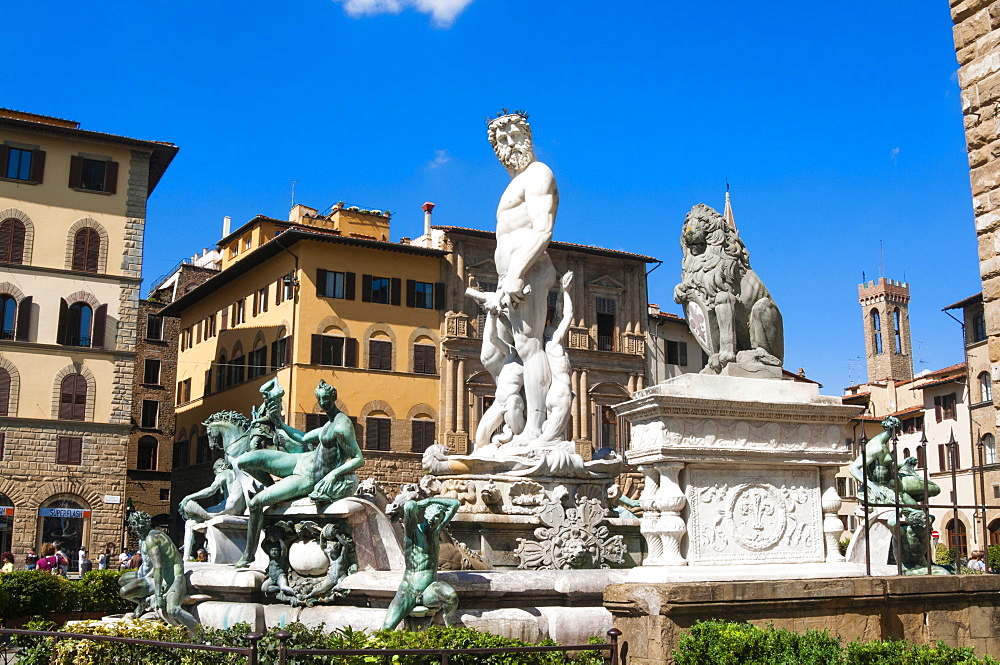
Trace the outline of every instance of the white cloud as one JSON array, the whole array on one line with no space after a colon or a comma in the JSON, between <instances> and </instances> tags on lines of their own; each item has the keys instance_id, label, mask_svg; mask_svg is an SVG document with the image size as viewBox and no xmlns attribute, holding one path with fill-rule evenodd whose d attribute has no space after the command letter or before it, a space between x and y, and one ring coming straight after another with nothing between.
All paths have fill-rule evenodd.
<instances>
[{"instance_id":1,"label":"white cloud","mask_svg":"<svg viewBox=\"0 0 1000 665\"><path fill-rule=\"evenodd\" d=\"M895 164L897 156L900 154L900 148L898 147L894 147L890 152L890 158Z\"/></svg>"},{"instance_id":2,"label":"white cloud","mask_svg":"<svg viewBox=\"0 0 1000 665\"><path fill-rule=\"evenodd\" d=\"M437 169L451 161L451 157L447 150L435 150L435 156L433 160L428 163L428 169Z\"/></svg>"},{"instance_id":3,"label":"white cloud","mask_svg":"<svg viewBox=\"0 0 1000 665\"><path fill-rule=\"evenodd\" d=\"M421 12L430 14L436 27L449 28L457 17L473 0L334 0L342 3L346 12L353 17L369 16L378 14L389 13L396 14L407 8L411 7Z\"/></svg>"}]
</instances>

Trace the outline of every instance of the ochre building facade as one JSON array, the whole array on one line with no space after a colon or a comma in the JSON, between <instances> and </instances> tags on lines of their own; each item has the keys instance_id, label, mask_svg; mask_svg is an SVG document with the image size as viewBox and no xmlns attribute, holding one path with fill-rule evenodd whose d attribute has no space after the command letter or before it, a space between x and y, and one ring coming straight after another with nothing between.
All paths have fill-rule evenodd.
<instances>
[{"instance_id":1,"label":"ochre building facade","mask_svg":"<svg viewBox=\"0 0 1000 665\"><path fill-rule=\"evenodd\" d=\"M12 550L19 565L28 549L49 540L61 544L75 570L77 549L117 549L123 541L128 439L132 427L135 362L146 201L177 151L172 144L140 140L80 129L76 122L0 109L0 438L0 504L7 520L0 539L0 548Z\"/></svg>"}]
</instances>

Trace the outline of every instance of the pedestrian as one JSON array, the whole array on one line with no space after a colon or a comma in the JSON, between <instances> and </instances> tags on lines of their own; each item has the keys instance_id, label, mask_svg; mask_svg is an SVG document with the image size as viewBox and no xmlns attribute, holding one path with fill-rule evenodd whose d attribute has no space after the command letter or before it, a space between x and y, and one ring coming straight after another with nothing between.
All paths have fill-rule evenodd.
<instances>
[{"instance_id":1,"label":"pedestrian","mask_svg":"<svg viewBox=\"0 0 1000 665\"><path fill-rule=\"evenodd\" d=\"M37 569L44 572L48 572L52 574L59 574L58 565L58 558L55 554L55 546L51 543L43 543L41 550L41 555L37 563Z\"/></svg>"},{"instance_id":2,"label":"pedestrian","mask_svg":"<svg viewBox=\"0 0 1000 665\"><path fill-rule=\"evenodd\" d=\"M974 551L971 555L967 567L972 570L977 571L985 572L986 568L986 564L984 560L984 553L980 551Z\"/></svg>"},{"instance_id":3,"label":"pedestrian","mask_svg":"<svg viewBox=\"0 0 1000 665\"><path fill-rule=\"evenodd\" d=\"M89 561L86 548L81 547L78 553L78 568L81 575L89 570Z\"/></svg>"},{"instance_id":4,"label":"pedestrian","mask_svg":"<svg viewBox=\"0 0 1000 665\"><path fill-rule=\"evenodd\" d=\"M110 549L107 549L101 553L98 558L98 570L104 570L108 569L108 563L110 556Z\"/></svg>"},{"instance_id":5,"label":"pedestrian","mask_svg":"<svg viewBox=\"0 0 1000 665\"><path fill-rule=\"evenodd\" d=\"M207 562L208 558L206 550L203 549L199 549L196 554L197 560L199 562Z\"/></svg>"},{"instance_id":6,"label":"pedestrian","mask_svg":"<svg viewBox=\"0 0 1000 665\"><path fill-rule=\"evenodd\" d=\"M63 549L63 547L60 543L57 547L55 554L58 560L58 574L63 577L67 577L69 561Z\"/></svg>"},{"instance_id":7,"label":"pedestrian","mask_svg":"<svg viewBox=\"0 0 1000 665\"><path fill-rule=\"evenodd\" d=\"M134 569L139 569L142 564L142 555L140 551L136 550L132 556L129 563L129 568Z\"/></svg>"},{"instance_id":8,"label":"pedestrian","mask_svg":"<svg viewBox=\"0 0 1000 665\"><path fill-rule=\"evenodd\" d=\"M25 570L35 570L39 559L39 555L37 553L35 548L31 547L25 557Z\"/></svg>"},{"instance_id":9,"label":"pedestrian","mask_svg":"<svg viewBox=\"0 0 1000 665\"><path fill-rule=\"evenodd\" d=\"M5 552L0 555L0 573L9 573L14 571L14 555L10 552Z\"/></svg>"}]
</instances>

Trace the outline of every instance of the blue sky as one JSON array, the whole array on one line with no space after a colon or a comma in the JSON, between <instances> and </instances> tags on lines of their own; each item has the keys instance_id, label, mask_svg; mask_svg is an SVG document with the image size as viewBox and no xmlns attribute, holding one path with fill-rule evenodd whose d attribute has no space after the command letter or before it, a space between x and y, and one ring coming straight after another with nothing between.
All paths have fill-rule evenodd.
<instances>
[{"instance_id":1,"label":"blue sky","mask_svg":"<svg viewBox=\"0 0 1000 665\"><path fill-rule=\"evenodd\" d=\"M665 263L649 276L649 300L677 313L671 294L680 272L679 228L687 210L700 201L721 209L728 177L740 232L785 317L786 368L803 368L832 394L864 379L863 342L856 288L863 275L878 277L882 241L886 276L910 281L912 331L917 372L962 361L959 328L939 310L980 290L968 171L947 1L853 0L831 3L743 2L480 0L295 0L288 2L106 2L95 5L47 0L0 0L0 15L22 35L44 35L24 65L0 70L0 106L75 119L88 129L177 143L181 150L150 201L145 261L147 281L219 238L224 215L238 225L258 213L285 217L295 180L295 201L322 209L338 201L393 211L393 237L420 235L423 201L434 201L436 223L492 229L496 203L507 179L486 141L483 120L503 107L529 110L538 154L554 169L562 195L555 239L651 254Z\"/></svg>"}]
</instances>

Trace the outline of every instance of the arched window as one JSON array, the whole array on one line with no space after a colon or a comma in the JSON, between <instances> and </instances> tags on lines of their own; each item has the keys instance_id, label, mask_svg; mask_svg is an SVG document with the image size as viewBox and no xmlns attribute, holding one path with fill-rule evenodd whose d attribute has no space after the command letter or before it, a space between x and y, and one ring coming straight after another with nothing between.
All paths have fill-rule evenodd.
<instances>
[{"instance_id":1,"label":"arched window","mask_svg":"<svg viewBox=\"0 0 1000 665\"><path fill-rule=\"evenodd\" d=\"M1000 519L993 519L988 526L989 534L989 545L1000 545Z\"/></svg>"},{"instance_id":2,"label":"arched window","mask_svg":"<svg viewBox=\"0 0 1000 665\"><path fill-rule=\"evenodd\" d=\"M876 354L881 354L883 351L880 316L877 310L871 310L871 323L874 342L874 350Z\"/></svg>"},{"instance_id":3,"label":"arched window","mask_svg":"<svg viewBox=\"0 0 1000 665\"><path fill-rule=\"evenodd\" d=\"M982 440L984 456L984 463L988 465L997 464L997 454L994 434L987 433L982 436Z\"/></svg>"},{"instance_id":4,"label":"arched window","mask_svg":"<svg viewBox=\"0 0 1000 665\"><path fill-rule=\"evenodd\" d=\"M136 466L137 470L156 470L157 466L158 440L152 436L142 436L138 442L138 450Z\"/></svg>"},{"instance_id":5,"label":"arched window","mask_svg":"<svg viewBox=\"0 0 1000 665\"><path fill-rule=\"evenodd\" d=\"M86 227L79 230L75 235L71 269L88 272L98 272L99 260L101 249L101 238L99 233L95 228Z\"/></svg>"},{"instance_id":6,"label":"arched window","mask_svg":"<svg viewBox=\"0 0 1000 665\"><path fill-rule=\"evenodd\" d=\"M0 262L4 263L19 264L23 263L23 256L25 244L25 226L23 222L14 218L9 218L0 223Z\"/></svg>"},{"instance_id":7,"label":"arched window","mask_svg":"<svg viewBox=\"0 0 1000 665\"><path fill-rule=\"evenodd\" d=\"M967 546L966 527L961 521L953 518L947 524L945 528L947 532L949 549L954 549L956 552L956 556L963 558L967 556Z\"/></svg>"},{"instance_id":8,"label":"arched window","mask_svg":"<svg viewBox=\"0 0 1000 665\"><path fill-rule=\"evenodd\" d=\"M368 369L388 370L392 370L392 358L393 344L389 337L384 333L375 333L369 340L369 360Z\"/></svg>"},{"instance_id":9,"label":"arched window","mask_svg":"<svg viewBox=\"0 0 1000 665\"><path fill-rule=\"evenodd\" d=\"M893 317L894 321L895 352L898 354L903 354L901 339L901 317L899 308L895 308Z\"/></svg>"},{"instance_id":10,"label":"arched window","mask_svg":"<svg viewBox=\"0 0 1000 665\"><path fill-rule=\"evenodd\" d=\"M377 411L366 417L365 428L365 448L369 450L376 450L387 451L391 450L391 419L383 412Z\"/></svg>"},{"instance_id":11,"label":"arched window","mask_svg":"<svg viewBox=\"0 0 1000 665\"><path fill-rule=\"evenodd\" d=\"M11 374L5 369L0 367L0 416L5 416L9 415L9 410L11 386Z\"/></svg>"},{"instance_id":12,"label":"arched window","mask_svg":"<svg viewBox=\"0 0 1000 665\"><path fill-rule=\"evenodd\" d=\"M66 344L72 346L90 346L93 317L93 310L89 305L83 302L77 302L69 307L68 314L66 332Z\"/></svg>"},{"instance_id":13,"label":"arched window","mask_svg":"<svg viewBox=\"0 0 1000 665\"><path fill-rule=\"evenodd\" d=\"M85 377L81 374L69 374L61 382L59 418L66 420L74 420L83 421L86 417L86 413L88 386Z\"/></svg>"},{"instance_id":14,"label":"arched window","mask_svg":"<svg viewBox=\"0 0 1000 665\"><path fill-rule=\"evenodd\" d=\"M80 497L64 494L55 496L44 502L38 512L40 524L41 542L52 542L65 553L68 560L70 573L78 570L79 560L78 552L90 539L91 508Z\"/></svg>"},{"instance_id":15,"label":"arched window","mask_svg":"<svg viewBox=\"0 0 1000 665\"><path fill-rule=\"evenodd\" d=\"M17 310L17 304L15 299L9 295L5 294L0 296L0 339L7 340L11 340L15 339L16 329L15 325Z\"/></svg>"},{"instance_id":16,"label":"arched window","mask_svg":"<svg viewBox=\"0 0 1000 665\"><path fill-rule=\"evenodd\" d=\"M978 374L978 379L980 390L980 401L985 402L992 401L991 375L987 370Z\"/></svg>"}]
</instances>

